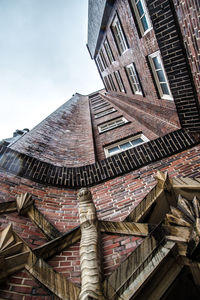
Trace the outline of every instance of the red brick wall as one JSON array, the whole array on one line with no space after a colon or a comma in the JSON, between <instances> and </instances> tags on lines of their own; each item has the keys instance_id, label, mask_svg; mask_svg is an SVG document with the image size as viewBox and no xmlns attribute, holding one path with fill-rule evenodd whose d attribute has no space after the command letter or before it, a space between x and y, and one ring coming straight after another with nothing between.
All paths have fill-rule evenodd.
<instances>
[{"instance_id":1,"label":"red brick wall","mask_svg":"<svg viewBox=\"0 0 200 300\"><path fill-rule=\"evenodd\" d=\"M200 15L200 5L199 1L191 0L180 0L182 1L173 0L182 34L184 43L192 72L196 88L200 102L200 55L199 57L200 49L200 41L199 37L200 33L200 25L199 21Z\"/></svg>"},{"instance_id":2,"label":"red brick wall","mask_svg":"<svg viewBox=\"0 0 200 300\"><path fill-rule=\"evenodd\" d=\"M135 134L141 132L150 140L152 140L167 133L178 129L178 124L179 124L177 116L173 114L173 110L168 107L163 106L163 109L156 115L158 107L154 107L155 110L152 112L151 107L143 105L143 109L141 109L140 103L137 103L137 101L130 98L124 97L118 95L114 96L101 94L101 103L109 103L110 105L101 108L97 110L95 108L96 103L92 103L92 96L90 99L90 103L93 129L94 133L94 139L96 148L97 160L105 159L104 147L108 144L113 143L117 140L122 139ZM125 125L121 127L116 128L103 133L99 133L98 126L103 123L121 116L125 117L130 123ZM102 112L113 107L117 110L112 113L96 119L95 114Z\"/></svg>"},{"instance_id":3,"label":"red brick wall","mask_svg":"<svg viewBox=\"0 0 200 300\"><path fill-rule=\"evenodd\" d=\"M59 300L59 298L55 296L35 279L31 277L31 275L25 270L18 272L14 275L9 277L9 278L6 283L0 285L0 298L2 299L19 300Z\"/></svg>"},{"instance_id":4,"label":"red brick wall","mask_svg":"<svg viewBox=\"0 0 200 300\"><path fill-rule=\"evenodd\" d=\"M110 16L100 48L102 48L106 35L109 41L115 57L115 61L104 71L100 72L102 77L111 74L117 88L117 84L113 72L119 70L127 92L127 96L133 99L133 104L141 107L150 109L153 115L155 110L158 116L163 116L167 121L170 114L170 121L177 126L176 110L178 113L180 122L182 127L187 128L194 132L200 129L199 109L197 103L196 92L191 79L192 75L188 67L189 66L185 52L186 47L198 93L199 89L199 71L198 67L199 59L199 47L198 42L198 38L197 12L199 8L197 1L173 1L175 2L180 24L182 27L183 36L185 43L184 47L178 24L176 15L172 4L173 0L165 0L161 1L151 0L146 1L153 26L153 29L141 37L134 19L135 18L128 1L118 1L115 2L112 12ZM174 101L161 99L158 93L155 81L148 60L148 56L158 50L160 51ZM117 11L130 48L121 55L119 55L110 27ZM125 72L124 67L134 61L143 89L144 95L133 95ZM109 89L109 93L116 96L118 94L122 96L125 93L110 91ZM166 109L166 116L162 113Z\"/></svg>"},{"instance_id":5,"label":"red brick wall","mask_svg":"<svg viewBox=\"0 0 200 300\"><path fill-rule=\"evenodd\" d=\"M149 68L147 56L159 50L156 37L153 29L141 38L138 30L135 24L132 12L128 1L116 1L116 2L109 20L106 31L104 36L108 38L116 61L109 66L102 74L103 77L111 73L116 86L118 87L116 80L113 74L114 71L119 70L126 89L126 96L130 97L133 101L133 107L136 102L138 106L144 105L149 107L148 108L154 116L156 112L159 117L163 110L169 109L170 114L161 115L167 120L169 115L170 115L170 120L175 124L177 124L177 118L176 109L173 101L168 100L158 99L158 94ZM110 27L116 10L118 14L129 44L129 48L123 55L119 55ZM124 68L124 66L134 62L139 76L144 93L144 97L140 95L133 95ZM116 95L118 94L123 96L124 94L118 90L117 93L112 91L111 94ZM103 39L101 46L102 48L104 40Z\"/></svg>"},{"instance_id":6,"label":"red brick wall","mask_svg":"<svg viewBox=\"0 0 200 300\"><path fill-rule=\"evenodd\" d=\"M125 175L117 177L97 185L90 188L91 190L99 219L118 221L123 220L144 197L156 183L154 176L158 170L164 171L168 171L170 176L200 176L200 162L199 153L200 145L196 147L149 165ZM19 177L1 172L0 181L2 187L0 197L1 201L14 200L17 194L27 191L32 193L38 207L44 214L60 231L65 232L79 224L78 215L77 190L63 189L44 186ZM103 233L102 237L104 261L103 264L103 270L106 275L110 274L118 265L122 261L126 258L129 253L137 247L141 240L130 236L108 235ZM50 260L49 264L68 278L74 282L80 283L79 246L79 242L72 246ZM36 227L27 218L19 216L15 213L0 216L0 227L3 228L11 221L19 235L27 241L30 246L34 248L39 244L47 242L46 240ZM28 294L33 295L33 287L40 289L35 282L30 285L25 284L26 274L21 282L20 276L15 274L14 278L18 278L21 291L19 291L19 287L13 287L13 282L8 281L8 285L0 285L0 294L1 297L15 293L20 293L8 299L24 299L23 296ZM40 294L37 289L38 299L43 296L41 288ZM52 296L47 294L44 299L51 299ZM22 288L27 286L27 292Z\"/></svg>"},{"instance_id":7,"label":"red brick wall","mask_svg":"<svg viewBox=\"0 0 200 300\"><path fill-rule=\"evenodd\" d=\"M88 99L87 97L76 94L74 97L59 108L33 129L13 145L12 148L20 152L28 154L44 161L52 163L56 165L69 166L75 166L86 165L94 162L94 154L93 143L89 110Z\"/></svg>"},{"instance_id":8,"label":"red brick wall","mask_svg":"<svg viewBox=\"0 0 200 300\"><path fill-rule=\"evenodd\" d=\"M199 153L200 145L191 149L154 163L122 176L120 176L97 185L90 188L92 193L94 202L97 209L98 218L104 220L122 221L144 197L156 183L154 176L158 170L164 171L168 171L170 176L200 176L200 160ZM14 200L17 194L27 191L31 193L36 201L36 205L49 220L63 233L79 224L78 215L77 190L63 189L44 186L19 177L1 172L0 183L2 187L0 197L1 201L7 201ZM103 266L104 274L109 275L139 244L142 240L129 236L110 235L102 234L103 256L104 257ZM7 285L4 284L0 285L0 297L8 297L8 299L35 299L27 296L35 297L35 292L39 299L52 299L50 294L40 285L28 276L29 285L27 281L27 274L22 273L11 277ZM79 242L72 246L50 260L49 263L56 270L62 273L69 279L76 283L80 284ZM47 241L32 222L27 218L13 214L0 215L0 227L1 229L11 222L19 235L27 241L29 245L33 248Z\"/></svg>"}]
</instances>

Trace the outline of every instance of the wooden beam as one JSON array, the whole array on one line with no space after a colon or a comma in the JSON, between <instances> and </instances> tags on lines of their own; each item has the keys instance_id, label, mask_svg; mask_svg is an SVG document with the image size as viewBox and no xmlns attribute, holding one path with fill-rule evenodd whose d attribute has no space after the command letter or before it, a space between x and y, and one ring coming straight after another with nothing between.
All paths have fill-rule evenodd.
<instances>
[{"instance_id":1,"label":"wooden beam","mask_svg":"<svg viewBox=\"0 0 200 300\"><path fill-rule=\"evenodd\" d=\"M27 212L27 214L32 221L36 224L49 240L54 239L60 237L62 235L56 227L52 225L40 211L33 205L32 205Z\"/></svg>"},{"instance_id":2,"label":"wooden beam","mask_svg":"<svg viewBox=\"0 0 200 300\"><path fill-rule=\"evenodd\" d=\"M33 250L34 254L44 259L48 259L53 256L58 254L75 243L80 240L81 235L80 226L77 227L62 235L62 236L55 239Z\"/></svg>"},{"instance_id":3,"label":"wooden beam","mask_svg":"<svg viewBox=\"0 0 200 300\"><path fill-rule=\"evenodd\" d=\"M147 261L141 269L136 271L137 276L135 279L120 296L123 299L146 299L150 300L161 299L163 295L169 287L180 272L183 266L176 261L174 254L176 246L174 242L168 242L161 246L154 254L151 259Z\"/></svg>"},{"instance_id":4,"label":"wooden beam","mask_svg":"<svg viewBox=\"0 0 200 300\"><path fill-rule=\"evenodd\" d=\"M0 203L0 214L11 213L17 211L16 202L17 201L11 201L7 202L4 202Z\"/></svg>"},{"instance_id":5,"label":"wooden beam","mask_svg":"<svg viewBox=\"0 0 200 300\"><path fill-rule=\"evenodd\" d=\"M142 222L155 224L159 224L163 219L170 208L170 205L176 206L177 201L175 195L172 185L171 181L166 173L158 172L156 176L157 182L155 186L145 197L134 209L128 216L125 221L132 222Z\"/></svg>"},{"instance_id":6,"label":"wooden beam","mask_svg":"<svg viewBox=\"0 0 200 300\"><path fill-rule=\"evenodd\" d=\"M109 277L105 279L104 284L104 292L106 296L106 299L115 299L116 295L118 295L118 297L124 293L127 289L134 281L145 266L148 259L150 261L160 243L162 243L163 237L159 227L154 231L154 235L145 238L143 242L137 247L135 251L130 254L125 261L121 263L121 264ZM160 240L155 239L154 236L157 238Z\"/></svg>"},{"instance_id":7,"label":"wooden beam","mask_svg":"<svg viewBox=\"0 0 200 300\"><path fill-rule=\"evenodd\" d=\"M200 286L200 263L198 262L193 262L189 265L194 281L197 286Z\"/></svg>"},{"instance_id":8,"label":"wooden beam","mask_svg":"<svg viewBox=\"0 0 200 300\"><path fill-rule=\"evenodd\" d=\"M145 237L149 235L151 231L155 228L155 225L146 224L130 222L117 222L103 221L99 221L100 225L100 228L101 232L105 232L109 233L120 234L131 235Z\"/></svg>"},{"instance_id":9,"label":"wooden beam","mask_svg":"<svg viewBox=\"0 0 200 300\"><path fill-rule=\"evenodd\" d=\"M25 266L26 270L35 278L38 280L52 292L61 299L66 300L77 300L80 292L80 288L68 280L65 276L57 272L43 260L35 255L34 255L32 251L27 263Z\"/></svg>"}]
</instances>

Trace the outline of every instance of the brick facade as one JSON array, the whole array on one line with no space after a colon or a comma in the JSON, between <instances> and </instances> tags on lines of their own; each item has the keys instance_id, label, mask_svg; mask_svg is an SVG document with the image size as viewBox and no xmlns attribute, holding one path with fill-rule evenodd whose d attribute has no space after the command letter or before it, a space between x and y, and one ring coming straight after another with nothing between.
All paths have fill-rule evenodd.
<instances>
[{"instance_id":1,"label":"brick facade","mask_svg":"<svg viewBox=\"0 0 200 300\"><path fill-rule=\"evenodd\" d=\"M91 44L88 48L95 61L101 48L109 66L100 74L107 85L105 76L112 74L114 85L110 88L118 90L101 90L87 96L77 94L33 129L10 146L0 145L0 203L9 208L12 202L22 193L31 193L35 207L48 222L50 230L58 233L55 239L41 231L37 222L28 215L22 215L16 210L0 210L0 229L6 228L7 224L12 224L14 230L37 258L32 268L16 272L0 285L0 298L5 299L22 300L37 299L41 300L60 299L54 288L58 285L56 281L50 286L48 282L40 280L39 266L45 260L50 267L49 274L60 274L79 289L81 284L80 247L80 238L76 232L80 232L77 193L81 187L89 187L95 204L98 220L121 222L136 208L157 183L155 176L157 171L168 172L170 177L189 177L189 182L194 177L200 177L199 136L199 112L197 94L199 86L198 69L198 37L194 37L198 27L196 17L198 5L197 1L155 0L146 0L153 28L144 35L141 34L131 2L127 0L107 1L98 1L98 9L91 0L94 11L92 23L101 15L97 23L103 26L98 33L98 27L94 27L94 31L89 40ZM114 272L134 251L143 242L143 238L127 234L110 234L101 232L102 272L105 278ZM174 100L166 100L160 98L149 63L148 56L158 50L161 52L162 58ZM112 156L105 158L104 148L140 134L143 134L149 141ZM129 48L120 56L110 27L116 12L123 28ZM142 89L142 94L133 94L124 67L134 61ZM104 132L99 132L99 126L122 117L128 121ZM106 37L112 50L115 61L109 64L103 45ZM119 69L126 92L120 92L118 83L113 73ZM60 244L56 244L59 239L63 240L68 235L69 246L60 248ZM38 269L35 274L32 270L36 264ZM110 109L114 109L103 115L102 113ZM160 233L159 228L154 235ZM0 256L0 264L3 264Z\"/></svg>"},{"instance_id":2,"label":"brick facade","mask_svg":"<svg viewBox=\"0 0 200 300\"><path fill-rule=\"evenodd\" d=\"M154 176L158 170L168 171L170 176L200 176L199 145L191 149L154 163L127 174L94 186L91 189L98 215L99 220L108 220L119 221L124 220L133 209L144 197L156 183ZM13 175L2 171L0 179L2 188L1 197L5 202L13 200L17 194L28 190L34 197L37 206L45 215L57 229L64 233L79 224L78 215L77 190L63 189L42 185ZM28 297L39 297L35 299L56 299L53 295L25 272L20 272L11 277L6 284L0 286L0 297L10 297L9 299L33 299ZM123 236L102 234L104 259L104 271L106 275L110 274L140 243L141 239L128 236L124 237ZM60 272L75 283L80 284L79 243L77 243L58 255L47 261L55 270ZM15 229L29 244L33 248L45 242L46 239L26 217L18 216L16 212L10 214L0 215L0 224L1 228L5 227L11 221Z\"/></svg>"},{"instance_id":3,"label":"brick facade","mask_svg":"<svg viewBox=\"0 0 200 300\"><path fill-rule=\"evenodd\" d=\"M91 121L89 115L88 97L77 94L68 101L49 116L32 130L30 134L28 133L10 147L18 151L35 157L44 161L52 163L59 166L77 166L86 165L95 161L91 125Z\"/></svg>"}]
</instances>

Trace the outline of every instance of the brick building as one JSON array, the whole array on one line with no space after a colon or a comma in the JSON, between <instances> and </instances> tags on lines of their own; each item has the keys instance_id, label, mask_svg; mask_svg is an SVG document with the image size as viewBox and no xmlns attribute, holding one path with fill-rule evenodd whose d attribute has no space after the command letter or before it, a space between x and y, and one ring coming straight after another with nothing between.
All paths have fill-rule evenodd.
<instances>
[{"instance_id":1,"label":"brick building","mask_svg":"<svg viewBox=\"0 0 200 300\"><path fill-rule=\"evenodd\" d=\"M68 101L33 129L9 144L9 140L1 144L0 155L0 264L1 268L0 281L0 299L70 299L90 299L199 299L200 287L199 251L200 225L200 178L199 141L200 125L199 102L200 77L199 56L200 30L198 21L200 2L193 0L103 0L99 1L89 0L88 41L87 45L91 58L95 61L105 88L86 96L77 93ZM101 290L98 295L88 290L81 291L81 273L84 274L83 259L79 252L82 229L88 226L80 224L78 194L82 187L89 188L96 208L98 230L101 252L101 265L99 285ZM86 257L90 269L90 255L88 250ZM91 270L87 281L93 280Z\"/></svg>"}]
</instances>

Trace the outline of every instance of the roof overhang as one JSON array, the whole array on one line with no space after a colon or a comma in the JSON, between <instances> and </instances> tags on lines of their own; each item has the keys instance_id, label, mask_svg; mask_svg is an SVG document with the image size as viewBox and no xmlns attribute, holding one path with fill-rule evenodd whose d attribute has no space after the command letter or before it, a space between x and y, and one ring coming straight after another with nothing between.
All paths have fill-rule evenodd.
<instances>
[{"instance_id":1,"label":"roof overhang","mask_svg":"<svg viewBox=\"0 0 200 300\"><path fill-rule=\"evenodd\" d=\"M88 37L87 46L92 59L94 59L97 53L101 43L109 18L115 0L99 0L97 1L93 0L89 0L88 5Z\"/></svg>"}]
</instances>

